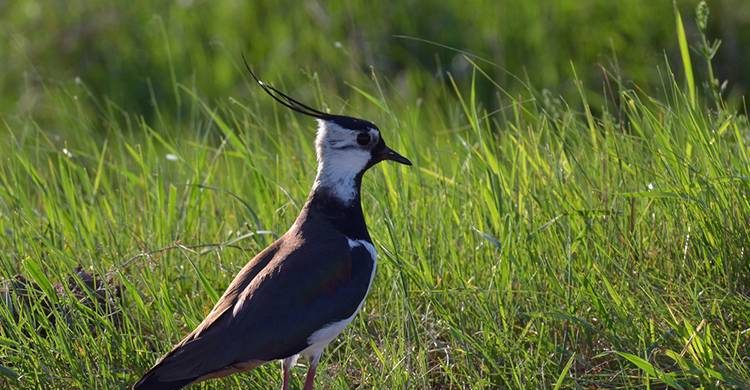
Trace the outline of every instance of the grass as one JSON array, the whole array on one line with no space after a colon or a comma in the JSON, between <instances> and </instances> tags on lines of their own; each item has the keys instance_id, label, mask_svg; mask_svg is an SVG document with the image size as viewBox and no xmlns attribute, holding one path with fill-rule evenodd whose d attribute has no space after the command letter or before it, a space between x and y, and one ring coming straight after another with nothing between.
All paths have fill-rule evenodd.
<instances>
[{"instance_id":1,"label":"grass","mask_svg":"<svg viewBox=\"0 0 750 390\"><path fill-rule=\"evenodd\" d=\"M508 92L492 75L493 68L470 59L469 79L442 78L430 81L429 92L421 102L399 95L394 81L377 72L348 79L351 98L339 101L328 86L336 80L315 76L285 89L318 105L378 122L388 143L416 163L411 169L382 163L364 177L364 210L379 254L378 272L364 309L324 356L317 383L320 388L663 388L746 388L750 382L750 253L750 168L748 115L722 102L712 105L690 78L690 92L668 71L661 72L660 89L646 90L621 85L595 97L606 104L592 111L584 82L573 79L581 94L578 101L559 99L531 88ZM147 118L89 92L87 83L44 85L45 116L4 115L0 156L0 278L10 281L21 273L34 288L19 289L8 282L0 310L0 386L22 389L125 388L205 316L216 298L247 260L287 229L299 211L314 177L313 122L274 105L247 81L245 95L215 100L174 76L169 99L148 97L154 116ZM271 364L247 374L194 386L198 388L268 389L280 385L279 365ZM71 274L77 265L105 279L110 293L100 300ZM498 106L485 104L481 90L497 93ZM296 386L301 386L303 369L296 369ZM416 74L409 83L427 82ZM685 45L680 57L691 59Z\"/></svg>"}]
</instances>

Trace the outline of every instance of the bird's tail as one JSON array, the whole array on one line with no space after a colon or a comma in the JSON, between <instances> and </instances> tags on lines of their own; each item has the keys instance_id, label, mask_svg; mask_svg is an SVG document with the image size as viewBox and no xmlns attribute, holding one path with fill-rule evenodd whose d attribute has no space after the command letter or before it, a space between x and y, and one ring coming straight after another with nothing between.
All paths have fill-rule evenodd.
<instances>
[{"instance_id":1,"label":"bird's tail","mask_svg":"<svg viewBox=\"0 0 750 390\"><path fill-rule=\"evenodd\" d=\"M131 388L134 390L179 390L198 379L196 378L177 379L171 380L172 379L165 380L160 374L160 369L162 369L162 364L157 364L142 376L140 380Z\"/></svg>"}]
</instances>

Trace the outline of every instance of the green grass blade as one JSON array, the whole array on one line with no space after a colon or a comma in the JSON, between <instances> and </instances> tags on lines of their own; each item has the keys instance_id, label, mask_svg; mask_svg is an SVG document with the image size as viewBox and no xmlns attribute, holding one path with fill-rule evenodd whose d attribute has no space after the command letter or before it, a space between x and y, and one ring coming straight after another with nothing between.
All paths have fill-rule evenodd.
<instances>
[{"instance_id":1,"label":"green grass blade","mask_svg":"<svg viewBox=\"0 0 750 390\"><path fill-rule=\"evenodd\" d=\"M696 93L695 82L689 49L685 30L680 12L675 3L674 8L676 28L680 53L683 65L683 68L688 90L689 100L692 107L696 107Z\"/></svg>"}]
</instances>

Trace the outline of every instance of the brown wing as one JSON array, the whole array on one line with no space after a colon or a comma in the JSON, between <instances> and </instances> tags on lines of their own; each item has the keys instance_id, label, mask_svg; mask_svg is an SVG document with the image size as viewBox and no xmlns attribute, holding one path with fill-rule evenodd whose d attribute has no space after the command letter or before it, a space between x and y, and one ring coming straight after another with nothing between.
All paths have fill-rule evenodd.
<instances>
[{"instance_id":1,"label":"brown wing","mask_svg":"<svg viewBox=\"0 0 750 390\"><path fill-rule=\"evenodd\" d=\"M206 318L189 334L179 343L172 349L175 350L190 341L200 337L203 332L209 328L227 311L231 311L238 299L240 295L255 278L269 263L277 253L282 243L284 238L282 237L265 249L244 266L232 281Z\"/></svg>"}]
</instances>

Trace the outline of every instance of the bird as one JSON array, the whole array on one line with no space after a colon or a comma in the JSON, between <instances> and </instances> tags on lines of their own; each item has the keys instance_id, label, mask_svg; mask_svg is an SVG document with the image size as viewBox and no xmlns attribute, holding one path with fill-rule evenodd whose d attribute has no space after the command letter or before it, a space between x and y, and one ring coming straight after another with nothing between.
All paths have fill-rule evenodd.
<instances>
[{"instance_id":1,"label":"bird","mask_svg":"<svg viewBox=\"0 0 750 390\"><path fill-rule=\"evenodd\" d=\"M315 118L317 122L315 145L317 161L317 174L304 206L289 230L248 262L236 276L207 316L197 327L154 364L133 386L134 390L166 390L179 389L194 383L250 370L264 363L281 360L282 390L289 390L292 369L300 357L310 359L303 390L313 390L316 371L323 351L353 319L361 308L372 283L376 267L376 251L368 231L361 203L361 184L364 173L380 162L388 160L406 165L412 165L411 161L387 146L378 127L370 121L353 117L326 113L302 103L259 79L245 60L245 66L256 83L278 103L296 112Z\"/></svg>"}]
</instances>

